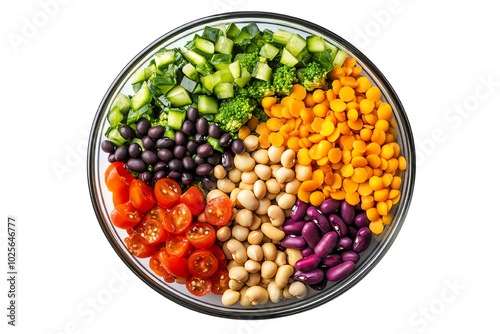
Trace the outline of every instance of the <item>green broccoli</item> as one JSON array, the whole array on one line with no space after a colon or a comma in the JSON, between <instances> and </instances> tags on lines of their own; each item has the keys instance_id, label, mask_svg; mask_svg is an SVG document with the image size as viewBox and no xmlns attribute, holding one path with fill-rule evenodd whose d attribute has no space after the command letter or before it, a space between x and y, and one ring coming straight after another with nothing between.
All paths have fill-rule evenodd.
<instances>
[{"instance_id":1,"label":"green broccoli","mask_svg":"<svg viewBox=\"0 0 500 334\"><path fill-rule=\"evenodd\" d=\"M297 74L300 82L307 90L311 91L318 88L324 89L328 89L328 84L326 78L328 71L321 65L314 61L309 63L306 68L300 69Z\"/></svg>"},{"instance_id":2,"label":"green broccoli","mask_svg":"<svg viewBox=\"0 0 500 334\"><path fill-rule=\"evenodd\" d=\"M256 52L244 54L242 58L239 59L240 65L241 66L246 69L251 74L255 66L260 60L259 52L257 50Z\"/></svg>"},{"instance_id":3,"label":"green broccoli","mask_svg":"<svg viewBox=\"0 0 500 334\"><path fill-rule=\"evenodd\" d=\"M267 96L271 96L275 94L275 91L273 85L269 82L264 81L255 79L250 84L246 86L249 95L254 98L262 98Z\"/></svg>"},{"instance_id":4,"label":"green broccoli","mask_svg":"<svg viewBox=\"0 0 500 334\"><path fill-rule=\"evenodd\" d=\"M257 117L259 123L262 123L267 121L270 117L265 113L264 109L260 106L259 106L253 110L253 114L256 118Z\"/></svg>"},{"instance_id":5,"label":"green broccoli","mask_svg":"<svg viewBox=\"0 0 500 334\"><path fill-rule=\"evenodd\" d=\"M274 72L273 77L273 83L274 89L277 95L285 95L287 96L291 94L293 85L298 82L296 68L285 65L281 65L283 66L277 68Z\"/></svg>"},{"instance_id":6,"label":"green broccoli","mask_svg":"<svg viewBox=\"0 0 500 334\"><path fill-rule=\"evenodd\" d=\"M233 98L223 100L220 104L219 110L214 119L223 130L227 132L237 132L252 116L252 111L256 108L257 104L255 100L251 98L246 96L241 96L239 95Z\"/></svg>"}]
</instances>

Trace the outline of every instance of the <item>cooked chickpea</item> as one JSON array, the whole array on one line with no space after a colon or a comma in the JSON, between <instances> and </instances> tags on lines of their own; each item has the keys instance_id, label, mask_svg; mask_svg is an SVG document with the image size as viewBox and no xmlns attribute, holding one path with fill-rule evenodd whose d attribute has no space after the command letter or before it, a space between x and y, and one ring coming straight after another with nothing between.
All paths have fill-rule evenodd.
<instances>
[{"instance_id":1,"label":"cooked chickpea","mask_svg":"<svg viewBox=\"0 0 500 334\"><path fill-rule=\"evenodd\" d=\"M241 181L246 183L251 184L255 183L259 178L255 172L255 171L251 170L253 171L243 172L241 177Z\"/></svg>"},{"instance_id":2,"label":"cooked chickpea","mask_svg":"<svg viewBox=\"0 0 500 334\"><path fill-rule=\"evenodd\" d=\"M259 262L262 260L264 255L262 247L259 245L250 245L246 251L247 253L247 257L251 259L252 260Z\"/></svg>"},{"instance_id":3,"label":"cooked chickpea","mask_svg":"<svg viewBox=\"0 0 500 334\"><path fill-rule=\"evenodd\" d=\"M235 188L230 194L229 196L232 202L233 201L236 205L236 207L241 207L241 202L240 204L237 200L237 197L239 193L241 190L240 188Z\"/></svg>"},{"instance_id":4,"label":"cooked chickpea","mask_svg":"<svg viewBox=\"0 0 500 334\"><path fill-rule=\"evenodd\" d=\"M231 230L229 227L225 226L220 228L219 228L216 233L217 238L218 240L223 242L228 240L231 236Z\"/></svg>"},{"instance_id":5,"label":"cooked chickpea","mask_svg":"<svg viewBox=\"0 0 500 334\"><path fill-rule=\"evenodd\" d=\"M245 282L239 281L235 279L230 279L229 283L228 285L230 289L236 291L241 289L245 284Z\"/></svg>"},{"instance_id":6,"label":"cooked chickpea","mask_svg":"<svg viewBox=\"0 0 500 334\"><path fill-rule=\"evenodd\" d=\"M289 265L295 266L295 263L299 260L303 258L302 254L301 254L300 250L296 249L288 248L285 251L285 252L287 256L287 261Z\"/></svg>"},{"instance_id":7,"label":"cooked chickpea","mask_svg":"<svg viewBox=\"0 0 500 334\"><path fill-rule=\"evenodd\" d=\"M231 181L235 183L239 183L241 180L242 171L238 170L240 169L232 168L228 173L228 177Z\"/></svg>"},{"instance_id":8,"label":"cooked chickpea","mask_svg":"<svg viewBox=\"0 0 500 334\"><path fill-rule=\"evenodd\" d=\"M259 203L253 192L249 190L245 189L239 193L237 198L241 205L247 209L253 211L257 209L259 205Z\"/></svg>"},{"instance_id":9,"label":"cooked chickpea","mask_svg":"<svg viewBox=\"0 0 500 334\"><path fill-rule=\"evenodd\" d=\"M278 303L282 298L283 300L283 296L280 288L278 288L275 281L273 281L268 284L267 289L269 295L269 299L274 303Z\"/></svg>"},{"instance_id":10,"label":"cooked chickpea","mask_svg":"<svg viewBox=\"0 0 500 334\"><path fill-rule=\"evenodd\" d=\"M285 150L285 148L283 145L278 147L272 146L271 145L268 149L268 153L269 159L272 163L279 163L281 160L281 156Z\"/></svg>"},{"instance_id":11,"label":"cooked chickpea","mask_svg":"<svg viewBox=\"0 0 500 334\"><path fill-rule=\"evenodd\" d=\"M228 249L231 253L234 260L238 263L242 264L248 259L246 249L241 242L235 239L231 239L226 242L226 244Z\"/></svg>"},{"instance_id":12,"label":"cooked chickpea","mask_svg":"<svg viewBox=\"0 0 500 334\"><path fill-rule=\"evenodd\" d=\"M216 198L222 196L227 196L227 194L217 189L213 189L215 190L212 190L207 194L206 199L207 203L214 198Z\"/></svg>"},{"instance_id":13,"label":"cooked chickpea","mask_svg":"<svg viewBox=\"0 0 500 334\"><path fill-rule=\"evenodd\" d=\"M285 253L281 251L277 251L277 253L276 257L274 261L278 267L280 267L287 264L286 254Z\"/></svg>"},{"instance_id":14,"label":"cooked chickpea","mask_svg":"<svg viewBox=\"0 0 500 334\"><path fill-rule=\"evenodd\" d=\"M273 193L267 192L265 198L269 199L271 201L275 200L275 199L277 195L277 193Z\"/></svg>"},{"instance_id":15,"label":"cooked chickpea","mask_svg":"<svg viewBox=\"0 0 500 334\"><path fill-rule=\"evenodd\" d=\"M234 164L236 168L243 172L249 171L253 169L255 165L255 161L247 152L243 152L245 153L235 155L234 160Z\"/></svg>"},{"instance_id":16,"label":"cooked chickpea","mask_svg":"<svg viewBox=\"0 0 500 334\"><path fill-rule=\"evenodd\" d=\"M277 172L279 169L283 167L281 164L275 164L270 166L271 170L271 174L273 178L276 178Z\"/></svg>"},{"instance_id":17,"label":"cooked chickpea","mask_svg":"<svg viewBox=\"0 0 500 334\"><path fill-rule=\"evenodd\" d=\"M291 149L288 149L283 152L283 153L280 160L283 167L290 168L294 166L295 164L295 156L296 156L295 152Z\"/></svg>"},{"instance_id":18,"label":"cooked chickpea","mask_svg":"<svg viewBox=\"0 0 500 334\"><path fill-rule=\"evenodd\" d=\"M249 229L253 231L259 229L262 221L262 219L258 216L254 214L253 217L253 221L252 225L249 226Z\"/></svg>"},{"instance_id":19,"label":"cooked chickpea","mask_svg":"<svg viewBox=\"0 0 500 334\"><path fill-rule=\"evenodd\" d=\"M249 229L246 227L238 225L234 225L232 229L232 234L233 238L234 238L241 242L245 241L247 238L249 233Z\"/></svg>"},{"instance_id":20,"label":"cooked chickpea","mask_svg":"<svg viewBox=\"0 0 500 334\"><path fill-rule=\"evenodd\" d=\"M217 179L221 179L225 178L225 177L227 173L223 166L221 165L217 165L214 169L213 171L214 175Z\"/></svg>"},{"instance_id":21,"label":"cooked chickpea","mask_svg":"<svg viewBox=\"0 0 500 334\"><path fill-rule=\"evenodd\" d=\"M251 211L247 209L241 209L243 210L239 210L236 215L235 220L238 224L242 226L247 227L251 226L253 222L253 215Z\"/></svg>"},{"instance_id":22,"label":"cooked chickpea","mask_svg":"<svg viewBox=\"0 0 500 334\"><path fill-rule=\"evenodd\" d=\"M289 293L289 289L290 285L287 285L283 290L283 297L287 299L293 298L294 296Z\"/></svg>"},{"instance_id":23,"label":"cooked chickpea","mask_svg":"<svg viewBox=\"0 0 500 334\"><path fill-rule=\"evenodd\" d=\"M279 185L275 178L274 180L274 178L267 180L266 183L267 192L274 194L278 194L280 191L281 190Z\"/></svg>"},{"instance_id":24,"label":"cooked chickpea","mask_svg":"<svg viewBox=\"0 0 500 334\"><path fill-rule=\"evenodd\" d=\"M253 185L253 190L256 197L259 200L264 198L267 192L267 190L266 185L264 181L259 179Z\"/></svg>"},{"instance_id":25,"label":"cooked chickpea","mask_svg":"<svg viewBox=\"0 0 500 334\"><path fill-rule=\"evenodd\" d=\"M283 209L291 209L295 203L296 201L296 196L294 195L285 193L279 198L277 198L277 202L280 208L281 207Z\"/></svg>"},{"instance_id":26,"label":"cooked chickpea","mask_svg":"<svg viewBox=\"0 0 500 334\"><path fill-rule=\"evenodd\" d=\"M247 151L252 152L257 149L257 148L259 145L259 141L257 136L253 135L248 135L243 141L243 143Z\"/></svg>"},{"instance_id":27,"label":"cooked chickpea","mask_svg":"<svg viewBox=\"0 0 500 334\"><path fill-rule=\"evenodd\" d=\"M263 199L259 199L259 205L257 209L256 208L256 212L258 215L262 215L267 214L267 211L268 209L271 205L271 200L267 198L261 198Z\"/></svg>"},{"instance_id":28,"label":"cooked chickpea","mask_svg":"<svg viewBox=\"0 0 500 334\"><path fill-rule=\"evenodd\" d=\"M268 151L264 149L260 149L254 152L253 152L252 156L258 165L259 164L264 164L264 165L268 163L269 159L268 155Z\"/></svg>"},{"instance_id":29,"label":"cooked chickpea","mask_svg":"<svg viewBox=\"0 0 500 334\"><path fill-rule=\"evenodd\" d=\"M296 178L291 181L287 183L285 189L286 193L296 195L298 192L301 182Z\"/></svg>"},{"instance_id":30,"label":"cooked chickpea","mask_svg":"<svg viewBox=\"0 0 500 334\"><path fill-rule=\"evenodd\" d=\"M248 190L253 191L253 186L255 185L247 183L241 181L238 186L242 190Z\"/></svg>"},{"instance_id":31,"label":"cooked chickpea","mask_svg":"<svg viewBox=\"0 0 500 334\"><path fill-rule=\"evenodd\" d=\"M245 283L248 286L255 286L259 284L261 279L261 276L259 272L255 272L257 273L251 273L250 272L249 277Z\"/></svg>"},{"instance_id":32,"label":"cooked chickpea","mask_svg":"<svg viewBox=\"0 0 500 334\"><path fill-rule=\"evenodd\" d=\"M277 269L275 280L278 287L280 288L284 288L288 283L288 279L292 276L294 272L294 268L290 265L283 265Z\"/></svg>"},{"instance_id":33,"label":"cooked chickpea","mask_svg":"<svg viewBox=\"0 0 500 334\"><path fill-rule=\"evenodd\" d=\"M199 214L197 218L198 222L202 222L206 223L207 222L206 220L205 213L203 212Z\"/></svg>"},{"instance_id":34,"label":"cooked chickpea","mask_svg":"<svg viewBox=\"0 0 500 334\"><path fill-rule=\"evenodd\" d=\"M250 259L245 262L244 268L250 273L256 273L260 271L261 267L260 263L256 261Z\"/></svg>"},{"instance_id":35,"label":"cooked chickpea","mask_svg":"<svg viewBox=\"0 0 500 334\"><path fill-rule=\"evenodd\" d=\"M261 276L264 278L272 278L276 274L278 267L275 262L266 260L266 261L263 262L261 266Z\"/></svg>"},{"instance_id":36,"label":"cooked chickpea","mask_svg":"<svg viewBox=\"0 0 500 334\"><path fill-rule=\"evenodd\" d=\"M226 270L228 271L233 267L238 266L242 266L242 264L240 264L233 260L230 260L226 266Z\"/></svg>"},{"instance_id":37,"label":"cooked chickpea","mask_svg":"<svg viewBox=\"0 0 500 334\"><path fill-rule=\"evenodd\" d=\"M284 167L282 167L276 171L276 179L278 183L284 183L292 181L295 177L295 173L293 169Z\"/></svg>"},{"instance_id":38,"label":"cooked chickpea","mask_svg":"<svg viewBox=\"0 0 500 334\"><path fill-rule=\"evenodd\" d=\"M223 294L221 299L223 304L227 306L231 306L236 304L239 301L240 297L240 292L232 290L233 289L227 289Z\"/></svg>"},{"instance_id":39,"label":"cooked chickpea","mask_svg":"<svg viewBox=\"0 0 500 334\"><path fill-rule=\"evenodd\" d=\"M274 261L276 257L277 253L277 251L276 247L273 243L267 242L268 243L264 243L261 247L263 254L264 258L269 261Z\"/></svg>"},{"instance_id":40,"label":"cooked chickpea","mask_svg":"<svg viewBox=\"0 0 500 334\"><path fill-rule=\"evenodd\" d=\"M285 217L284 212L279 206L275 205L271 205L268 209L267 213L272 225L273 226L277 227L282 226L285 220ZM275 237L272 237L268 235L271 239Z\"/></svg>"},{"instance_id":41,"label":"cooked chickpea","mask_svg":"<svg viewBox=\"0 0 500 334\"><path fill-rule=\"evenodd\" d=\"M227 194L227 193L231 193L235 188L236 187L234 183L227 178L222 178L217 181L217 188Z\"/></svg>"},{"instance_id":42,"label":"cooked chickpea","mask_svg":"<svg viewBox=\"0 0 500 334\"><path fill-rule=\"evenodd\" d=\"M271 167L263 164L259 164L255 166L254 170L257 175L260 179L265 181L269 179L270 178L272 174L272 170Z\"/></svg>"},{"instance_id":43,"label":"cooked chickpea","mask_svg":"<svg viewBox=\"0 0 500 334\"><path fill-rule=\"evenodd\" d=\"M273 278L263 278L261 277L260 285L265 288L267 288L268 285L272 282L273 282Z\"/></svg>"},{"instance_id":44,"label":"cooked chickpea","mask_svg":"<svg viewBox=\"0 0 500 334\"><path fill-rule=\"evenodd\" d=\"M264 223L261 225L261 229L264 234L271 239L275 241L277 241L281 240L285 237L285 233L281 230L277 228L270 223Z\"/></svg>"},{"instance_id":45,"label":"cooked chickpea","mask_svg":"<svg viewBox=\"0 0 500 334\"><path fill-rule=\"evenodd\" d=\"M290 284L289 293L294 296L300 299L304 298L307 294L307 288L305 284L301 282L297 281Z\"/></svg>"},{"instance_id":46,"label":"cooked chickpea","mask_svg":"<svg viewBox=\"0 0 500 334\"><path fill-rule=\"evenodd\" d=\"M246 291L250 288L247 286L245 286L241 288L239 292L240 292L240 299L239 301L241 305L245 307L249 307L252 306L252 302L246 297Z\"/></svg>"},{"instance_id":47,"label":"cooked chickpea","mask_svg":"<svg viewBox=\"0 0 500 334\"><path fill-rule=\"evenodd\" d=\"M236 267L232 267L229 271L229 277L239 282L243 282L243 283L248 279L248 275L249 275L246 269L242 266L234 266Z\"/></svg>"},{"instance_id":48,"label":"cooked chickpea","mask_svg":"<svg viewBox=\"0 0 500 334\"><path fill-rule=\"evenodd\" d=\"M295 170L296 178L300 181L306 181L311 179L312 177L312 169L311 165L304 166L299 164L296 164L295 166Z\"/></svg>"},{"instance_id":49,"label":"cooked chickpea","mask_svg":"<svg viewBox=\"0 0 500 334\"><path fill-rule=\"evenodd\" d=\"M262 241L263 237L263 233L262 232L258 230L253 230L255 231L251 231L248 235L248 242L252 245L259 245Z\"/></svg>"},{"instance_id":50,"label":"cooked chickpea","mask_svg":"<svg viewBox=\"0 0 500 334\"><path fill-rule=\"evenodd\" d=\"M245 296L251 301L252 305L259 305L264 304L268 301L269 297L267 290L262 287L258 286L253 286L246 290Z\"/></svg>"}]
</instances>

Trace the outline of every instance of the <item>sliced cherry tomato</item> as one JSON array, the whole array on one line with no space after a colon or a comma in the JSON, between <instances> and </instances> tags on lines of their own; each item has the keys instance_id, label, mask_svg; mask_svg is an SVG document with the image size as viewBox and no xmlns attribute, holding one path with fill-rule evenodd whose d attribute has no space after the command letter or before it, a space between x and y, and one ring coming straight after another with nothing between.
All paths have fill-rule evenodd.
<instances>
[{"instance_id":1,"label":"sliced cherry tomato","mask_svg":"<svg viewBox=\"0 0 500 334\"><path fill-rule=\"evenodd\" d=\"M188 259L184 258L173 257L168 255L167 252L160 252L159 257L161 262L170 275L174 276L177 278L184 278L189 275L188 264Z\"/></svg>"},{"instance_id":2,"label":"sliced cherry tomato","mask_svg":"<svg viewBox=\"0 0 500 334\"><path fill-rule=\"evenodd\" d=\"M217 259L218 263L218 269L225 269L226 267L226 258L224 253L220 247L214 244L209 249L214 255Z\"/></svg>"},{"instance_id":3,"label":"sliced cherry tomato","mask_svg":"<svg viewBox=\"0 0 500 334\"><path fill-rule=\"evenodd\" d=\"M137 208L142 212L146 212L152 208L156 204L156 200L154 194L153 188L143 181L138 179L134 179L131 183L129 187L129 193L130 199L136 208Z\"/></svg>"},{"instance_id":4,"label":"sliced cherry tomato","mask_svg":"<svg viewBox=\"0 0 500 334\"><path fill-rule=\"evenodd\" d=\"M179 203L183 203L187 205L191 211L193 216L198 216L203 210L205 205L204 200L204 196L201 190L198 186L191 186L185 193L181 195Z\"/></svg>"},{"instance_id":5,"label":"sliced cherry tomato","mask_svg":"<svg viewBox=\"0 0 500 334\"><path fill-rule=\"evenodd\" d=\"M154 219L146 220L143 219L139 225L135 229L136 233L141 237L146 244L151 245L155 245L166 240L168 233L162 226L162 225L159 221Z\"/></svg>"},{"instance_id":6,"label":"sliced cherry tomato","mask_svg":"<svg viewBox=\"0 0 500 334\"><path fill-rule=\"evenodd\" d=\"M192 221L192 214L186 204L180 203L172 207L165 218L164 226L167 231L174 234L179 234L183 233L187 230L190 225Z\"/></svg>"},{"instance_id":7,"label":"sliced cherry tomato","mask_svg":"<svg viewBox=\"0 0 500 334\"><path fill-rule=\"evenodd\" d=\"M193 276L189 276L186 281L186 286L189 292L196 296L204 296L208 294L211 290L212 288L212 283L210 279L204 279Z\"/></svg>"},{"instance_id":8,"label":"sliced cherry tomato","mask_svg":"<svg viewBox=\"0 0 500 334\"><path fill-rule=\"evenodd\" d=\"M175 257L185 257L189 254L193 247L185 236L181 235L169 235L165 242L165 248L168 254Z\"/></svg>"},{"instance_id":9,"label":"sliced cherry tomato","mask_svg":"<svg viewBox=\"0 0 500 334\"><path fill-rule=\"evenodd\" d=\"M188 259L188 268L190 273L194 276L201 278L207 278L213 275L217 271L218 265L216 257L207 249L198 249L191 254Z\"/></svg>"},{"instance_id":10,"label":"sliced cherry tomato","mask_svg":"<svg viewBox=\"0 0 500 334\"><path fill-rule=\"evenodd\" d=\"M114 192L113 195L113 201L114 207L118 207L117 206L128 202L129 200L129 192L128 188L123 188L119 190Z\"/></svg>"},{"instance_id":11,"label":"sliced cherry tomato","mask_svg":"<svg viewBox=\"0 0 500 334\"><path fill-rule=\"evenodd\" d=\"M210 279L212 283L212 292L217 295L222 295L229 287L229 283L230 279L227 271L223 269L218 269L210 278Z\"/></svg>"},{"instance_id":12,"label":"sliced cherry tomato","mask_svg":"<svg viewBox=\"0 0 500 334\"><path fill-rule=\"evenodd\" d=\"M107 186L108 190L112 192L116 192L128 187L135 178L128 172L122 162L113 162L107 169L104 176L106 186Z\"/></svg>"},{"instance_id":13,"label":"sliced cherry tomato","mask_svg":"<svg viewBox=\"0 0 500 334\"><path fill-rule=\"evenodd\" d=\"M180 187L178 183L173 180L169 178L164 178L157 181L154 188L154 194L159 205L165 208L169 208L177 202L180 197L182 192Z\"/></svg>"},{"instance_id":14,"label":"sliced cherry tomato","mask_svg":"<svg viewBox=\"0 0 500 334\"><path fill-rule=\"evenodd\" d=\"M138 224L142 217L142 213L131 203L133 202L129 202L119 205L112 211L111 216L111 220L114 225L119 228L126 229L134 226Z\"/></svg>"},{"instance_id":15,"label":"sliced cherry tomato","mask_svg":"<svg viewBox=\"0 0 500 334\"><path fill-rule=\"evenodd\" d=\"M153 219L157 220L161 223L164 224L166 214L168 210L162 207L157 204L155 204L145 215L143 219L144 220L148 220Z\"/></svg>"},{"instance_id":16,"label":"sliced cherry tomato","mask_svg":"<svg viewBox=\"0 0 500 334\"><path fill-rule=\"evenodd\" d=\"M186 236L190 243L197 248L208 248L213 245L215 241L216 235L215 229L210 225L206 223L196 222L189 227L186 232Z\"/></svg>"},{"instance_id":17,"label":"sliced cherry tomato","mask_svg":"<svg viewBox=\"0 0 500 334\"><path fill-rule=\"evenodd\" d=\"M139 258L146 258L154 255L157 250L155 246L145 244L142 238L136 233L135 233L130 236L125 238L124 240L130 253L135 256Z\"/></svg>"},{"instance_id":18,"label":"sliced cherry tomato","mask_svg":"<svg viewBox=\"0 0 500 334\"><path fill-rule=\"evenodd\" d=\"M170 275L167 271L163 266L161 262L159 257L159 253L163 251L164 253L164 250L161 250L158 252L150 258L149 267L158 275L164 277L168 275L169 277Z\"/></svg>"},{"instance_id":19,"label":"sliced cherry tomato","mask_svg":"<svg viewBox=\"0 0 500 334\"><path fill-rule=\"evenodd\" d=\"M165 282L169 283L173 283L175 282L175 278L171 275L167 273L167 274L163 276L163 277L165 281Z\"/></svg>"},{"instance_id":20,"label":"sliced cherry tomato","mask_svg":"<svg viewBox=\"0 0 500 334\"><path fill-rule=\"evenodd\" d=\"M225 195L214 198L207 203L205 210L205 218L207 222L213 225L220 226L224 225L228 222L231 217L232 213L232 202L228 196Z\"/></svg>"}]
</instances>

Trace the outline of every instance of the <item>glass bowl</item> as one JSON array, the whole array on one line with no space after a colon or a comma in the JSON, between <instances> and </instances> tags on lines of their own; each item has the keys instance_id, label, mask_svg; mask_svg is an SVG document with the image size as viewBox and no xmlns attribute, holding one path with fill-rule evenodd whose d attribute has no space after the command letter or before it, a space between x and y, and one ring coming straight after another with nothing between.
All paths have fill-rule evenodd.
<instances>
[{"instance_id":1,"label":"glass bowl","mask_svg":"<svg viewBox=\"0 0 500 334\"><path fill-rule=\"evenodd\" d=\"M130 61L119 74L106 92L98 109L92 127L89 142L87 163L89 191L97 218L106 237L118 255L132 271L150 287L167 298L190 309L211 315L229 318L242 319L272 318L289 315L311 309L332 300L352 287L364 277L382 258L395 240L407 214L413 192L415 175L415 146L410 126L402 104L388 81L372 62L352 45L332 32L315 24L298 18L268 12L234 12L206 17L186 24L167 33L149 45ZM99 149L107 127L106 115L110 105L118 93L132 94L131 77L135 71L147 65L155 53L161 48L183 46L196 33L200 34L205 26L233 22L240 26L255 22L261 30L267 28L274 30L281 28L303 35L319 35L329 42L348 52L363 68L362 75L368 77L372 83L381 89L383 100L392 106L398 132L397 141L401 148L402 155L407 159L407 168L402 174L401 200L393 209L393 221L381 234L373 238L370 248L364 252L354 271L345 279L336 283L330 282L325 290L318 292L311 289L305 299L287 299L275 304L269 302L264 305L249 307L243 307L238 304L230 307L222 305L220 296L210 294L201 298L191 295L184 285L167 283L151 271L148 265L148 259L137 259L129 253L123 240L127 235L125 231L114 227L110 220L110 214L113 209L112 197L105 185L103 179L104 172L109 165L106 155Z\"/></svg>"}]
</instances>

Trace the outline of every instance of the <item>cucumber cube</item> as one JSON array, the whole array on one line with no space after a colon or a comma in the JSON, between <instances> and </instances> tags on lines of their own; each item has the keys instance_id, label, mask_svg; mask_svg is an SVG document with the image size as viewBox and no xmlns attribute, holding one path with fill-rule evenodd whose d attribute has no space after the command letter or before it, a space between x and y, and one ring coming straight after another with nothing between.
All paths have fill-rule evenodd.
<instances>
[{"instance_id":1,"label":"cucumber cube","mask_svg":"<svg viewBox=\"0 0 500 334\"><path fill-rule=\"evenodd\" d=\"M347 52L340 50L339 50L336 55L333 61L333 64L337 66L342 66L342 65L344 61L347 57L348 56Z\"/></svg>"},{"instance_id":2,"label":"cucumber cube","mask_svg":"<svg viewBox=\"0 0 500 334\"><path fill-rule=\"evenodd\" d=\"M252 79L252 77L251 75L245 68L241 67L241 76L238 78L234 79L235 82L238 86L243 87Z\"/></svg>"},{"instance_id":3,"label":"cucumber cube","mask_svg":"<svg viewBox=\"0 0 500 334\"><path fill-rule=\"evenodd\" d=\"M240 30L234 23L230 23L228 27L227 26L226 34L228 38L234 39L236 35L240 32Z\"/></svg>"},{"instance_id":4,"label":"cucumber cube","mask_svg":"<svg viewBox=\"0 0 500 334\"><path fill-rule=\"evenodd\" d=\"M229 68L228 68L218 71L220 72L221 82L222 83L232 83L234 82L234 78Z\"/></svg>"},{"instance_id":5,"label":"cucumber cube","mask_svg":"<svg viewBox=\"0 0 500 334\"><path fill-rule=\"evenodd\" d=\"M167 123L169 127L175 130L181 130L181 128L186 116L186 113L180 111L170 110L168 114L168 119Z\"/></svg>"},{"instance_id":6,"label":"cucumber cube","mask_svg":"<svg viewBox=\"0 0 500 334\"><path fill-rule=\"evenodd\" d=\"M293 34L293 35L287 43L286 45L286 49L295 57L299 55L301 51L305 49L306 45L307 45L306 40L299 35L295 34Z\"/></svg>"},{"instance_id":7,"label":"cucumber cube","mask_svg":"<svg viewBox=\"0 0 500 334\"><path fill-rule=\"evenodd\" d=\"M177 86L176 86L168 92L167 97L170 101L171 102L173 107L181 107L192 103L192 100L189 94L184 87L183 87L179 85Z\"/></svg>"},{"instance_id":8,"label":"cucumber cube","mask_svg":"<svg viewBox=\"0 0 500 334\"><path fill-rule=\"evenodd\" d=\"M312 53L316 52L320 52L325 50L325 44L323 38L318 36L308 36L307 39L307 45L308 51Z\"/></svg>"},{"instance_id":9,"label":"cucumber cube","mask_svg":"<svg viewBox=\"0 0 500 334\"><path fill-rule=\"evenodd\" d=\"M155 63L157 68L161 69L165 67L169 64L175 62L175 52L172 50L167 50L163 49L154 56Z\"/></svg>"},{"instance_id":10,"label":"cucumber cube","mask_svg":"<svg viewBox=\"0 0 500 334\"><path fill-rule=\"evenodd\" d=\"M256 66L254 68L251 76L257 79L262 80L269 82L271 80L272 76L272 69L265 63L258 62Z\"/></svg>"},{"instance_id":11,"label":"cucumber cube","mask_svg":"<svg viewBox=\"0 0 500 334\"><path fill-rule=\"evenodd\" d=\"M273 35L273 42L277 45L283 47L285 46L292 37L293 33L290 32L285 30L279 29L275 31Z\"/></svg>"},{"instance_id":12,"label":"cucumber cube","mask_svg":"<svg viewBox=\"0 0 500 334\"><path fill-rule=\"evenodd\" d=\"M184 75L185 75L192 80L197 81L199 80L198 72L197 72L195 67L190 63L187 63L187 64L183 66L182 71Z\"/></svg>"},{"instance_id":13,"label":"cucumber cube","mask_svg":"<svg viewBox=\"0 0 500 334\"><path fill-rule=\"evenodd\" d=\"M219 36L215 45L215 51L223 54L227 54L231 55L233 50L234 42L230 39L221 35L222 36Z\"/></svg>"},{"instance_id":14,"label":"cucumber cube","mask_svg":"<svg viewBox=\"0 0 500 334\"><path fill-rule=\"evenodd\" d=\"M202 82L203 85L206 90L211 93L213 92L213 88L219 83L221 82L221 75L220 71L218 71L214 73L203 77Z\"/></svg>"},{"instance_id":15,"label":"cucumber cube","mask_svg":"<svg viewBox=\"0 0 500 334\"><path fill-rule=\"evenodd\" d=\"M239 61L238 60L229 65L229 70L230 70L232 75L234 79L240 78L241 74L241 69Z\"/></svg>"},{"instance_id":16,"label":"cucumber cube","mask_svg":"<svg viewBox=\"0 0 500 334\"><path fill-rule=\"evenodd\" d=\"M218 104L217 99L209 96L204 95L200 95L199 97L198 104L198 109L201 114L214 114L218 112Z\"/></svg>"},{"instance_id":17,"label":"cucumber cube","mask_svg":"<svg viewBox=\"0 0 500 334\"><path fill-rule=\"evenodd\" d=\"M216 95L218 99L223 99L232 98L234 97L234 93L233 84L228 82L223 82L214 87L214 92Z\"/></svg>"},{"instance_id":18,"label":"cucumber cube","mask_svg":"<svg viewBox=\"0 0 500 334\"><path fill-rule=\"evenodd\" d=\"M260 56L261 56L270 60L274 59L275 56L279 53L279 49L272 45L268 43L267 43L261 48L260 52Z\"/></svg>"},{"instance_id":19,"label":"cucumber cube","mask_svg":"<svg viewBox=\"0 0 500 334\"><path fill-rule=\"evenodd\" d=\"M115 98L112 103L110 109L111 110L118 108L118 111L121 113L127 112L130 107L131 103L129 97L121 93L119 93Z\"/></svg>"},{"instance_id":20,"label":"cucumber cube","mask_svg":"<svg viewBox=\"0 0 500 334\"><path fill-rule=\"evenodd\" d=\"M137 110L151 101L152 97L150 93L150 91L148 87L147 82L143 82L143 83L140 89L131 99L131 105L134 110Z\"/></svg>"},{"instance_id":21,"label":"cucumber cube","mask_svg":"<svg viewBox=\"0 0 500 334\"><path fill-rule=\"evenodd\" d=\"M201 37L204 39L205 39L214 43L218 40L217 39L222 32L220 29L214 27L206 26Z\"/></svg>"},{"instance_id":22,"label":"cucumber cube","mask_svg":"<svg viewBox=\"0 0 500 334\"><path fill-rule=\"evenodd\" d=\"M298 62L298 61L285 47L283 50L282 56L280 61L281 63L291 67L295 66Z\"/></svg>"}]
</instances>

